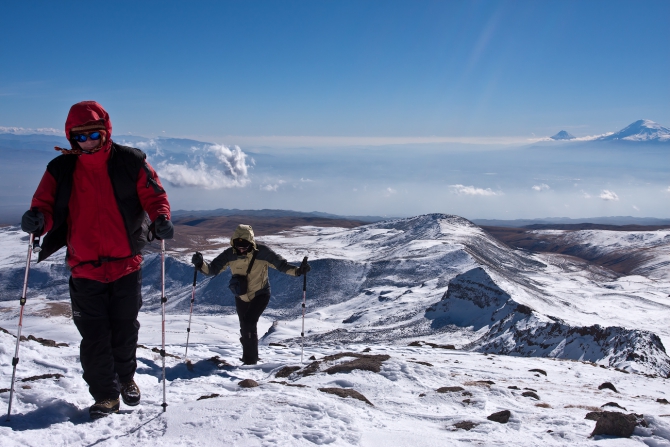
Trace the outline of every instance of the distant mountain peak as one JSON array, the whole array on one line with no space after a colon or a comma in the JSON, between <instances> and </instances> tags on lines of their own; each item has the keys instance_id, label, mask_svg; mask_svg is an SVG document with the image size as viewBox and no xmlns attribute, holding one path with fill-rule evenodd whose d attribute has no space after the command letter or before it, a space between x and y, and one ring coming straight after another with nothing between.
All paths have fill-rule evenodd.
<instances>
[{"instance_id":1,"label":"distant mountain peak","mask_svg":"<svg viewBox=\"0 0 670 447\"><path fill-rule=\"evenodd\" d=\"M613 141L617 140L630 141L649 141L670 142L670 128L664 127L654 121L643 119L633 122L633 123L616 133L600 138L603 141Z\"/></svg>"},{"instance_id":2,"label":"distant mountain peak","mask_svg":"<svg viewBox=\"0 0 670 447\"><path fill-rule=\"evenodd\" d=\"M556 134L551 137L550 138L554 140L571 140L577 138L564 130L561 130Z\"/></svg>"}]
</instances>

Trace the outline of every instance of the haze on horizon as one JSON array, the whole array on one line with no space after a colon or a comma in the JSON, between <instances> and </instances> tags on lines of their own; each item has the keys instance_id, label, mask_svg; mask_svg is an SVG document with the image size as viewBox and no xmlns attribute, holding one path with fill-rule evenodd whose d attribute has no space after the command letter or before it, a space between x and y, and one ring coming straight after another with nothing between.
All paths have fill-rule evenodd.
<instances>
[{"instance_id":1,"label":"haze on horizon","mask_svg":"<svg viewBox=\"0 0 670 447\"><path fill-rule=\"evenodd\" d=\"M175 209L277 208L345 214L406 216L428 212L446 212L473 218L585 217L611 215L670 218L670 163L659 149L627 155L603 150L571 151L529 156L518 147L564 130L578 137L617 131L639 119L650 119L666 127L670 125L670 29L665 18L670 16L670 2L652 0L641 4L631 1L554 2L508 1L412 2L408 1L244 2L115 2L107 4L73 1L66 6L50 2L5 4L0 22L2 70L0 74L0 127L62 129L70 105L89 98L100 102L111 114L115 136L144 147L166 184ZM2 198L2 206L20 208L43 172L45 155L32 170L4 178L1 189L15 188ZM174 158L154 137L188 138L213 145L185 143Z\"/></svg>"}]
</instances>

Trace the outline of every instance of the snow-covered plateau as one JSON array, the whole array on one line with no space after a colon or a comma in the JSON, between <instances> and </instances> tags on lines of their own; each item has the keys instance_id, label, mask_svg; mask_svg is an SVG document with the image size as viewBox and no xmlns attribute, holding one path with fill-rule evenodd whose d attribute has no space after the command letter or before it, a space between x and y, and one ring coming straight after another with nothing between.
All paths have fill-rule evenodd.
<instances>
[{"instance_id":1,"label":"snow-covered plateau","mask_svg":"<svg viewBox=\"0 0 670 447\"><path fill-rule=\"evenodd\" d=\"M670 345L670 230L642 232L586 231L557 233L557 237L582 239L584 250L645 252L641 268L626 276L572 256L512 250L469 221L456 216L433 214L376 223L351 229L304 227L258 238L294 263L309 255L304 364L301 360L301 319L302 281L271 271L272 300L261 321L261 362L254 366L239 366L238 327L226 272L212 279L199 276L189 349L190 368L183 362L193 273L188 250L168 244L167 277L167 353L167 412L163 413L160 356L152 350L161 344L158 255L146 255L137 379L144 395L140 407L122 407L121 414L90 422L87 410L91 403L78 360L78 333L69 319L67 276L62 252L32 268L23 334L34 336L22 343L11 421L0 424L3 445L190 445L426 445L635 445L670 446L670 360L664 346ZM10 333L0 333L0 370L9 385L28 238L17 227L0 228L0 325ZM640 415L631 438L590 437L596 423L585 415L605 410ZM506 424L487 419L492 414L510 410ZM245 389L237 384L250 378L260 386ZM206 250L205 258L211 260L220 250ZM6 405L9 392L0 393ZM223 236L212 235L213 245Z\"/></svg>"}]
</instances>

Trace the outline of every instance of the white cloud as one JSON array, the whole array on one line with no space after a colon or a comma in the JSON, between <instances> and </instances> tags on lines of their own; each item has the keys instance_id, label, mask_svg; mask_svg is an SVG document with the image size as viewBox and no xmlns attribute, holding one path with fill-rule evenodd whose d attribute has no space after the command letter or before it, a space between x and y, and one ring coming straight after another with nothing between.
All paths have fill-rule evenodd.
<instances>
[{"instance_id":1,"label":"white cloud","mask_svg":"<svg viewBox=\"0 0 670 447\"><path fill-rule=\"evenodd\" d=\"M284 180L280 180L273 184L265 184L260 186L260 189L266 191L273 192L277 192L279 187L283 184L286 183Z\"/></svg>"},{"instance_id":2,"label":"white cloud","mask_svg":"<svg viewBox=\"0 0 670 447\"><path fill-rule=\"evenodd\" d=\"M602 199L606 201L619 201L619 197L618 196L615 192L607 190L603 190L599 196Z\"/></svg>"},{"instance_id":3,"label":"white cloud","mask_svg":"<svg viewBox=\"0 0 670 447\"><path fill-rule=\"evenodd\" d=\"M222 145L210 145L203 148L192 148L195 155L192 160L180 164L170 163L166 161L160 162L157 167L160 177L174 186L181 187L198 187L206 189L214 189L244 187L250 182L246 160L247 155L237 146L229 147ZM206 158L210 158L215 157L215 162L206 161Z\"/></svg>"},{"instance_id":4,"label":"white cloud","mask_svg":"<svg viewBox=\"0 0 670 447\"><path fill-rule=\"evenodd\" d=\"M581 192L584 198L586 199L590 199L592 196L588 193L582 190Z\"/></svg>"},{"instance_id":5,"label":"white cloud","mask_svg":"<svg viewBox=\"0 0 670 447\"><path fill-rule=\"evenodd\" d=\"M632 206L634 210L639 211L641 210L636 206L634 205Z\"/></svg>"},{"instance_id":6,"label":"white cloud","mask_svg":"<svg viewBox=\"0 0 670 447\"><path fill-rule=\"evenodd\" d=\"M43 134L50 135L65 136L64 130L60 129L50 128L34 128L10 127L6 127L0 126L0 133L18 135Z\"/></svg>"},{"instance_id":7,"label":"white cloud","mask_svg":"<svg viewBox=\"0 0 670 447\"><path fill-rule=\"evenodd\" d=\"M122 140L120 144L126 145L138 148L148 153L150 149L154 151L157 156L163 156L165 155L155 139L151 139L147 141L129 142Z\"/></svg>"},{"instance_id":8,"label":"white cloud","mask_svg":"<svg viewBox=\"0 0 670 447\"><path fill-rule=\"evenodd\" d=\"M532 189L536 191L550 190L548 189L550 189L549 185L542 183L544 184L536 185L532 186Z\"/></svg>"},{"instance_id":9,"label":"white cloud","mask_svg":"<svg viewBox=\"0 0 670 447\"><path fill-rule=\"evenodd\" d=\"M397 193L397 190L394 189L390 187L389 186L386 190L389 194L393 194Z\"/></svg>"},{"instance_id":10,"label":"white cloud","mask_svg":"<svg viewBox=\"0 0 670 447\"><path fill-rule=\"evenodd\" d=\"M664 191L666 192L670 192L670 186Z\"/></svg>"},{"instance_id":11,"label":"white cloud","mask_svg":"<svg viewBox=\"0 0 670 447\"><path fill-rule=\"evenodd\" d=\"M496 192L488 188L484 189L471 186L466 186L459 184L455 185L449 185L449 188L451 188L452 192L461 195L470 195L491 196L502 195L502 192Z\"/></svg>"},{"instance_id":12,"label":"white cloud","mask_svg":"<svg viewBox=\"0 0 670 447\"><path fill-rule=\"evenodd\" d=\"M312 182L314 181L308 178L301 178L300 181L303 182Z\"/></svg>"}]
</instances>

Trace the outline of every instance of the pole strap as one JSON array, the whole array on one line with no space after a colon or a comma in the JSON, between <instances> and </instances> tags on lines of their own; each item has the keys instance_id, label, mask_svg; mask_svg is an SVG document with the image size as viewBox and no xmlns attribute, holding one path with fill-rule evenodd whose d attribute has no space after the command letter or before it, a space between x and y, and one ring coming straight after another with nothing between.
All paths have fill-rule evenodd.
<instances>
[{"instance_id":1,"label":"pole strap","mask_svg":"<svg viewBox=\"0 0 670 447\"><path fill-rule=\"evenodd\" d=\"M164 303L168 302L167 301L167 297L165 296L164 296L161 298L161 302Z\"/></svg>"},{"instance_id":2,"label":"pole strap","mask_svg":"<svg viewBox=\"0 0 670 447\"><path fill-rule=\"evenodd\" d=\"M163 358L166 357L166 351L163 349L162 348L159 352L162 358L163 356Z\"/></svg>"},{"instance_id":3,"label":"pole strap","mask_svg":"<svg viewBox=\"0 0 670 447\"><path fill-rule=\"evenodd\" d=\"M16 366L19 362L19 358L17 357L13 357L12 362L12 366Z\"/></svg>"}]
</instances>

